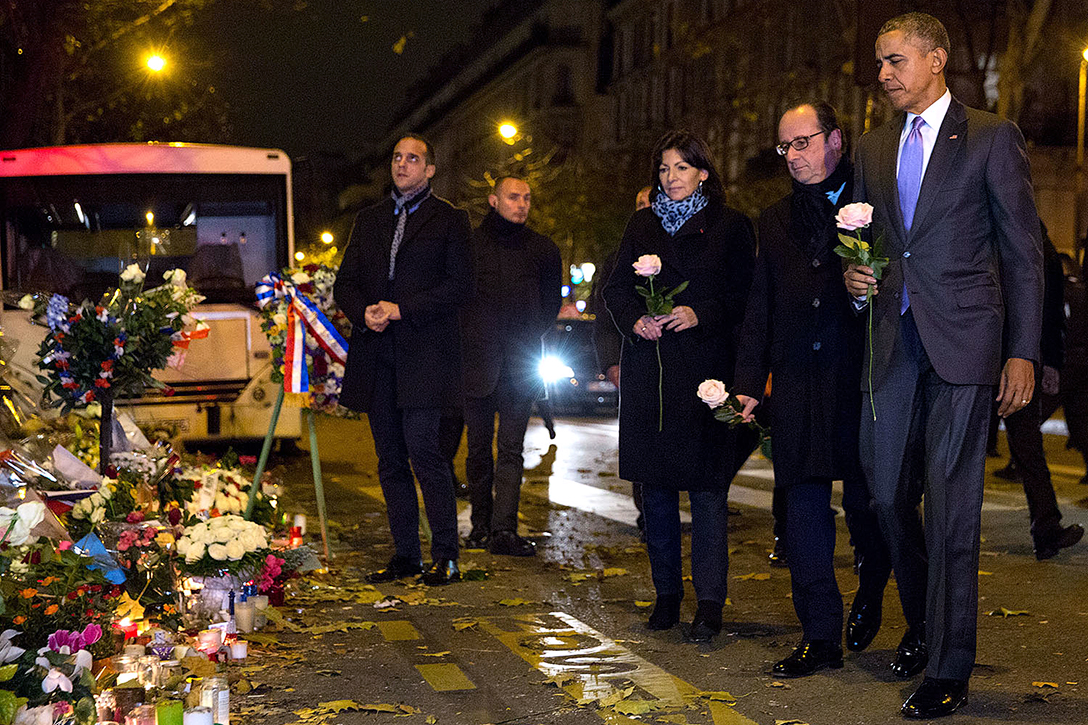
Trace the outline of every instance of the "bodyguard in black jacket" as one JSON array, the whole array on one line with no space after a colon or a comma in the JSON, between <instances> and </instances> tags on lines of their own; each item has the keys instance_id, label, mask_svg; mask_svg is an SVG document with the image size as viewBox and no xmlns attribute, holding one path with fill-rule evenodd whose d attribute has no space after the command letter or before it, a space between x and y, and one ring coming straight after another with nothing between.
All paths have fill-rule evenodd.
<instances>
[{"instance_id":1,"label":"bodyguard in black jacket","mask_svg":"<svg viewBox=\"0 0 1088 725\"><path fill-rule=\"evenodd\" d=\"M443 409L461 406L458 307L472 296L468 249L469 223L467 213L432 194L429 183L435 172L433 150L423 138L410 135L397 142L392 161L394 188L392 197L364 210L357 216L335 286L335 299L354 326L340 400L344 406L367 413L378 457L378 471L396 552L387 567L368 576L371 582L384 582L421 573L422 567L414 471L421 487L432 536L432 566L422 579L431 586L459 580L456 505L450 468L438 448L439 423Z\"/></svg>"},{"instance_id":2,"label":"bodyguard in black jacket","mask_svg":"<svg viewBox=\"0 0 1088 725\"><path fill-rule=\"evenodd\" d=\"M554 323L560 307L561 263L559 248L548 238L525 227L531 203L531 187L519 177L499 178L489 199L492 209L472 235L471 246L476 295L460 314L464 360L465 417L468 440L466 470L470 491L472 531L466 543L468 548L489 547L492 554L531 556L535 551L533 543L517 536L517 517L523 470L523 441L533 402L540 392L541 383L538 371L542 336ZM492 456L496 412L499 417L496 463Z\"/></svg>"}]
</instances>

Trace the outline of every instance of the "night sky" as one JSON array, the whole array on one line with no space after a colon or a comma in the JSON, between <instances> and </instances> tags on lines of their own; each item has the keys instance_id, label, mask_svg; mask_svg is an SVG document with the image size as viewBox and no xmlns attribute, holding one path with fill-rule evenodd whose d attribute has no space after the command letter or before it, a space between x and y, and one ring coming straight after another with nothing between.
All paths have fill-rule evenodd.
<instances>
[{"instance_id":1,"label":"night sky","mask_svg":"<svg viewBox=\"0 0 1088 725\"><path fill-rule=\"evenodd\" d=\"M204 69L234 109L236 141L245 145L282 148L292 156L323 152L343 152L355 157L369 141L380 140L404 98L404 90L453 46L466 39L472 26L495 0L309 0L303 9L267 10L248 0L221 0L203 13L193 30L216 50L216 62ZM411 32L401 54L394 53L394 43ZM275 4L290 6L293 0L275 0Z\"/></svg>"}]
</instances>

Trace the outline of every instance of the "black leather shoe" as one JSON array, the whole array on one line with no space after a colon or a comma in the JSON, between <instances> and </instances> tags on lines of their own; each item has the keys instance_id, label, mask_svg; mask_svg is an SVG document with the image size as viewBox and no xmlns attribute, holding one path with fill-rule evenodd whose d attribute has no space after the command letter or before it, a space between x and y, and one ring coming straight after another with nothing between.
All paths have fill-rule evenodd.
<instances>
[{"instance_id":1,"label":"black leather shoe","mask_svg":"<svg viewBox=\"0 0 1088 725\"><path fill-rule=\"evenodd\" d=\"M514 531L504 530L492 533L488 544L490 553L496 555L527 557L534 556L536 552L535 543L519 536Z\"/></svg>"},{"instance_id":2,"label":"black leather shoe","mask_svg":"<svg viewBox=\"0 0 1088 725\"><path fill-rule=\"evenodd\" d=\"M720 633L722 625L722 603L706 600L698 602L696 613L692 622L689 634L689 639L694 642L708 642Z\"/></svg>"},{"instance_id":3,"label":"black leather shoe","mask_svg":"<svg viewBox=\"0 0 1088 725\"><path fill-rule=\"evenodd\" d=\"M663 631L671 628L679 622L681 597L668 595L658 597L655 603L654 608L647 622L647 628L654 631Z\"/></svg>"},{"instance_id":4,"label":"black leather shoe","mask_svg":"<svg viewBox=\"0 0 1088 725\"><path fill-rule=\"evenodd\" d=\"M1019 471L1015 464L1011 461L1004 467L993 471L992 475L997 478L1007 481L1017 483L1021 481L1021 476Z\"/></svg>"},{"instance_id":5,"label":"black leather shoe","mask_svg":"<svg viewBox=\"0 0 1088 725\"><path fill-rule=\"evenodd\" d=\"M774 540L774 546L768 557L770 566L778 568L784 568L788 566L787 553L783 538L776 536Z\"/></svg>"},{"instance_id":6,"label":"black leather shoe","mask_svg":"<svg viewBox=\"0 0 1088 725\"><path fill-rule=\"evenodd\" d=\"M908 698L902 707L901 712L906 718L929 719L949 715L967 703L968 685L967 680L954 680L930 678L926 677L922 682L918 689Z\"/></svg>"},{"instance_id":7,"label":"black leather shoe","mask_svg":"<svg viewBox=\"0 0 1088 725\"><path fill-rule=\"evenodd\" d=\"M460 581L461 575L456 561L448 559L439 559L432 563L431 567L421 575L420 581L429 586L440 586Z\"/></svg>"},{"instance_id":8,"label":"black leather shoe","mask_svg":"<svg viewBox=\"0 0 1088 725\"><path fill-rule=\"evenodd\" d=\"M1058 529L1056 535L1036 540L1034 550L1037 560L1048 560L1058 554L1060 550L1077 544L1082 538L1084 534L1084 529L1079 523Z\"/></svg>"},{"instance_id":9,"label":"black leather shoe","mask_svg":"<svg viewBox=\"0 0 1088 725\"><path fill-rule=\"evenodd\" d=\"M892 673L901 678L910 678L922 672L928 663L928 648L925 641L924 628L910 628L906 633L897 648L895 658L891 666Z\"/></svg>"},{"instance_id":10,"label":"black leather shoe","mask_svg":"<svg viewBox=\"0 0 1088 725\"><path fill-rule=\"evenodd\" d=\"M394 556L385 568L369 573L365 576L366 581L373 584L390 582L395 580L419 575L423 571L422 562L398 556Z\"/></svg>"},{"instance_id":11,"label":"black leather shoe","mask_svg":"<svg viewBox=\"0 0 1088 725\"><path fill-rule=\"evenodd\" d=\"M489 536L487 532L480 531L473 529L463 543L466 550L481 549L488 549Z\"/></svg>"},{"instance_id":12,"label":"black leather shoe","mask_svg":"<svg viewBox=\"0 0 1088 725\"><path fill-rule=\"evenodd\" d=\"M844 666L842 649L837 643L827 640L804 641L796 648L792 654L774 665L771 674L777 677L792 678L809 676L822 669L839 669Z\"/></svg>"},{"instance_id":13,"label":"black leather shoe","mask_svg":"<svg viewBox=\"0 0 1088 725\"><path fill-rule=\"evenodd\" d=\"M855 597L849 614L846 626L846 647L852 651L862 651L868 647L881 627L882 619L882 603L880 599L864 597L859 594Z\"/></svg>"}]
</instances>

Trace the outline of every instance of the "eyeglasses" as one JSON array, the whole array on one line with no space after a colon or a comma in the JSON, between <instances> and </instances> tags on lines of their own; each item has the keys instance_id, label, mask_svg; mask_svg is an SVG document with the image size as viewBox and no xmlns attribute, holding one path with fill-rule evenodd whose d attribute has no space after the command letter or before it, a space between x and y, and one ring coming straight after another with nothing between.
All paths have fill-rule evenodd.
<instances>
[{"instance_id":1,"label":"eyeglasses","mask_svg":"<svg viewBox=\"0 0 1088 725\"><path fill-rule=\"evenodd\" d=\"M785 156L791 146L798 151L803 151L810 143L810 139L814 138L825 133L825 131L821 131L807 136L800 136L788 142L781 143L775 146L777 153L782 156Z\"/></svg>"}]
</instances>

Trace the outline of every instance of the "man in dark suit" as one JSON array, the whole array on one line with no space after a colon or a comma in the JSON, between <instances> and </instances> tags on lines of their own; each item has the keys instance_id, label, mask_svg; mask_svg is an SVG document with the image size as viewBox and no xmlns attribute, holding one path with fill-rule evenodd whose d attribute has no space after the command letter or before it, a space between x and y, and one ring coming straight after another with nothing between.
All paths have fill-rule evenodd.
<instances>
[{"instance_id":1,"label":"man in dark suit","mask_svg":"<svg viewBox=\"0 0 1088 725\"><path fill-rule=\"evenodd\" d=\"M421 574L424 584L439 585L459 580L456 505L450 468L438 445L442 412L461 406L461 376L458 307L472 295L468 240L470 229L467 213L431 194L430 181L436 171L432 146L420 136L410 135L401 139L394 149L391 167L394 188L391 197L358 213L334 289L336 301L354 326L340 400L345 407L366 412L378 458L378 472L396 553L385 568L367 575L369 581L378 583ZM424 573L418 531L419 515L413 470L420 483L431 533L432 566Z\"/></svg>"},{"instance_id":2,"label":"man in dark suit","mask_svg":"<svg viewBox=\"0 0 1088 725\"><path fill-rule=\"evenodd\" d=\"M493 555L534 556L535 544L517 534L519 499L523 473L523 442L533 403L541 388L539 369L541 337L554 323L560 307L561 255L553 241L525 226L531 205L531 188L523 179L509 176L499 179L488 199L491 209L471 238L470 246L475 278L475 296L460 314L464 357L464 386L468 449L466 468L470 492L472 530L465 546L470 549L488 547ZM496 461L491 454L498 419Z\"/></svg>"},{"instance_id":3,"label":"man in dark suit","mask_svg":"<svg viewBox=\"0 0 1088 725\"><path fill-rule=\"evenodd\" d=\"M920 12L894 18L882 27L875 44L879 79L897 115L888 123L862 138L857 152L855 200L872 204L874 233L884 233L884 252L891 260L873 300L871 399L865 374L860 454L891 554L909 629L900 648L927 662L925 679L901 709L906 717L928 718L950 714L965 703L976 650L977 578L988 415L996 389L1000 415L1007 416L1031 402L1039 350L1043 290L1042 249L1024 141L1015 124L958 103L947 90L944 73L949 51L948 33L937 19ZM843 275L849 290L864 308L866 288L877 283L869 268L850 265ZM912 482L925 480L925 538L917 507L924 491ZM922 479L911 474L917 460L925 462Z\"/></svg>"},{"instance_id":4,"label":"man in dark suit","mask_svg":"<svg viewBox=\"0 0 1088 725\"><path fill-rule=\"evenodd\" d=\"M836 524L830 506L833 480L843 480L843 510L860 563L858 590L847 626L846 646L855 651L867 648L880 627L883 594L891 569L858 458L859 388L865 328L842 287L836 247L835 212L852 199L853 167L844 156L844 139L834 108L824 101L792 107L780 118L778 149L793 180L792 192L764 211L759 220L759 248L739 346L734 388L749 421L762 399L768 372L773 376L776 402L770 412L776 499L785 509L785 532L795 611L803 627L803 640L792 654L776 664L771 673L780 677L806 677L821 669L843 667L843 604L834 571Z\"/></svg>"}]
</instances>

